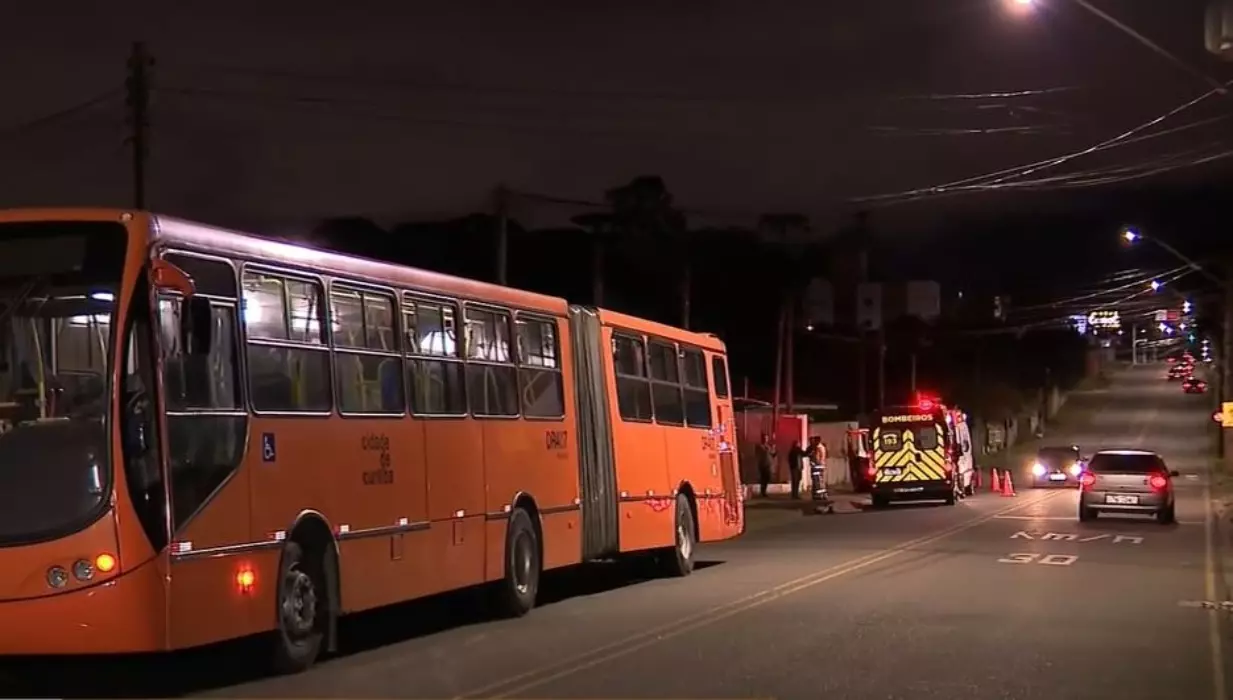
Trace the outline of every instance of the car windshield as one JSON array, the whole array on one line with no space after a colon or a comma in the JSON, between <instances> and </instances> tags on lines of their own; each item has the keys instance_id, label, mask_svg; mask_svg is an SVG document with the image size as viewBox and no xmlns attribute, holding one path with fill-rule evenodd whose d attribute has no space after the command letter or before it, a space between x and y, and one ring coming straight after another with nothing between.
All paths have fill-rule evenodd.
<instances>
[{"instance_id":1,"label":"car windshield","mask_svg":"<svg viewBox=\"0 0 1233 700\"><path fill-rule=\"evenodd\" d=\"M113 310L123 267L126 232L121 224L96 222L0 224L0 545L27 542L83 526L105 503L110 476L106 420Z\"/></svg>"},{"instance_id":2,"label":"car windshield","mask_svg":"<svg viewBox=\"0 0 1233 700\"><path fill-rule=\"evenodd\" d=\"M1145 474L1164 471L1165 467L1163 460L1157 455L1149 453L1100 453L1095 456L1089 465L1091 471L1099 473L1118 473Z\"/></svg>"}]
</instances>

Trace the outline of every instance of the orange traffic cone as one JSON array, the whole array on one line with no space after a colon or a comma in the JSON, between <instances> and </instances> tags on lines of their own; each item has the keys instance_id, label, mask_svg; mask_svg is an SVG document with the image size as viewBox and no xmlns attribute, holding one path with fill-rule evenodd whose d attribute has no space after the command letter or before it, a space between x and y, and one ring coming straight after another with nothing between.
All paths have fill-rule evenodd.
<instances>
[{"instance_id":1,"label":"orange traffic cone","mask_svg":"<svg viewBox=\"0 0 1233 700\"><path fill-rule=\"evenodd\" d=\"M1002 497L1014 497L1016 495L1012 481L1010 470L1007 470L1003 481L1003 486Z\"/></svg>"},{"instance_id":2,"label":"orange traffic cone","mask_svg":"<svg viewBox=\"0 0 1233 700\"><path fill-rule=\"evenodd\" d=\"M1002 489L998 470L994 467L991 471L991 491L994 493L999 493Z\"/></svg>"}]
</instances>

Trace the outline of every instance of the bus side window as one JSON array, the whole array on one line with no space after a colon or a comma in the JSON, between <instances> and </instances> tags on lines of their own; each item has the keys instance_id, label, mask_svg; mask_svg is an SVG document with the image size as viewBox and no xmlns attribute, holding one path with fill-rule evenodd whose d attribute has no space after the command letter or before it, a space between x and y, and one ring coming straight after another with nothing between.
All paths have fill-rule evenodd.
<instances>
[{"instance_id":1,"label":"bus side window","mask_svg":"<svg viewBox=\"0 0 1233 700\"><path fill-rule=\"evenodd\" d=\"M405 407L402 358L398 348L394 322L394 299L388 295L346 288L334 284L330 292L331 316L335 349L335 369L340 413L402 415Z\"/></svg>"},{"instance_id":2,"label":"bus side window","mask_svg":"<svg viewBox=\"0 0 1233 700\"><path fill-rule=\"evenodd\" d=\"M324 337L323 291L320 283L246 269L243 276L243 318L248 341L246 350L252 406L257 411L326 413L332 410L333 394L331 383L330 356Z\"/></svg>"},{"instance_id":3,"label":"bus side window","mask_svg":"<svg viewBox=\"0 0 1233 700\"><path fill-rule=\"evenodd\" d=\"M464 378L464 368L457 339L457 308L452 302L418 300L406 294L402 303L404 345L407 356L406 365L410 395L411 412L416 415L461 416L467 414L467 400Z\"/></svg>"},{"instance_id":4,"label":"bus side window","mask_svg":"<svg viewBox=\"0 0 1233 700\"><path fill-rule=\"evenodd\" d=\"M685 403L684 407L686 423L689 427L708 428L713 426L711 402L704 355L700 350L689 348L682 348L681 355L682 374Z\"/></svg>"},{"instance_id":5,"label":"bus side window","mask_svg":"<svg viewBox=\"0 0 1233 700\"><path fill-rule=\"evenodd\" d=\"M722 399L729 398L729 386L727 368L725 359L719 355L712 357L712 373L714 378L715 394L717 398Z\"/></svg>"},{"instance_id":6,"label":"bus side window","mask_svg":"<svg viewBox=\"0 0 1233 700\"><path fill-rule=\"evenodd\" d=\"M653 419L651 393L646 371L645 346L642 339L620 334L614 334L612 342L613 348L613 360L619 412L623 420L648 422Z\"/></svg>"},{"instance_id":7,"label":"bus side window","mask_svg":"<svg viewBox=\"0 0 1233 700\"><path fill-rule=\"evenodd\" d=\"M467 307L465 311L466 317L466 359L467 393L470 399L472 415L477 416L497 416L506 417L519 415L518 378L512 354L510 316L507 312Z\"/></svg>"},{"instance_id":8,"label":"bus side window","mask_svg":"<svg viewBox=\"0 0 1233 700\"><path fill-rule=\"evenodd\" d=\"M516 331L523 412L525 416L537 418L560 418L564 416L563 382L559 357L555 322L519 315L516 320Z\"/></svg>"},{"instance_id":9,"label":"bus side window","mask_svg":"<svg viewBox=\"0 0 1233 700\"><path fill-rule=\"evenodd\" d=\"M680 380L680 371L676 346L672 344L653 340L648 343L652 400L656 422L668 425L685 425L685 411Z\"/></svg>"}]
</instances>

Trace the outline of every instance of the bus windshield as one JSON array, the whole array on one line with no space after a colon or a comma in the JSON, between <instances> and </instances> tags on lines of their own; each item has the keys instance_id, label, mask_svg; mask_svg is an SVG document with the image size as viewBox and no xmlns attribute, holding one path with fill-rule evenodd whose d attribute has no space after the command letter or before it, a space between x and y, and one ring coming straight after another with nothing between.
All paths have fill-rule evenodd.
<instances>
[{"instance_id":1,"label":"bus windshield","mask_svg":"<svg viewBox=\"0 0 1233 700\"><path fill-rule=\"evenodd\" d=\"M0 223L0 545L25 543L59 535L83 526L106 504L111 475L107 423L113 314L124 262L126 232L122 224L99 222Z\"/></svg>"}]
</instances>

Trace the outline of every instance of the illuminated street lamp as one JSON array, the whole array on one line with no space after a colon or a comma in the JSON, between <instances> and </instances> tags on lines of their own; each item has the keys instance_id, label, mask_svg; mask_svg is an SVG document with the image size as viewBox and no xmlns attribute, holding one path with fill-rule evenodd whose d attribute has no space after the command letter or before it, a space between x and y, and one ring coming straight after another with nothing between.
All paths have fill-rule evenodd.
<instances>
[{"instance_id":1,"label":"illuminated street lamp","mask_svg":"<svg viewBox=\"0 0 1233 700\"><path fill-rule=\"evenodd\" d=\"M1152 280L1150 284L1150 289L1155 292L1159 291L1163 284L1157 280Z\"/></svg>"},{"instance_id":2,"label":"illuminated street lamp","mask_svg":"<svg viewBox=\"0 0 1233 700\"><path fill-rule=\"evenodd\" d=\"M1128 243L1134 244L1141 236L1133 229L1127 228L1122 232L1121 237Z\"/></svg>"},{"instance_id":3,"label":"illuminated street lamp","mask_svg":"<svg viewBox=\"0 0 1233 700\"><path fill-rule=\"evenodd\" d=\"M1190 314L1192 310L1192 303L1188 300L1183 300L1182 310L1183 314Z\"/></svg>"}]
</instances>

